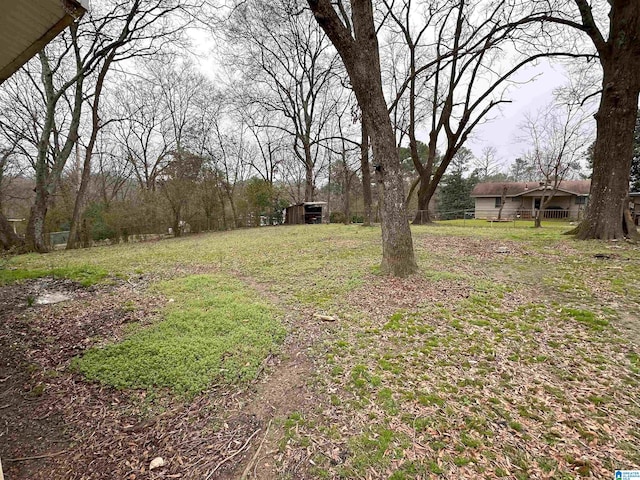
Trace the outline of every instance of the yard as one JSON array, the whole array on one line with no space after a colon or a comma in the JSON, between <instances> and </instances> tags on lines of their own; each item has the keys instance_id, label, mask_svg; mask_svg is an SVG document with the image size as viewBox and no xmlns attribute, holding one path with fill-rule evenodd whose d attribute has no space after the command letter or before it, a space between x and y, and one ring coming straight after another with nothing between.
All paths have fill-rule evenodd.
<instances>
[{"instance_id":1,"label":"yard","mask_svg":"<svg viewBox=\"0 0 640 480\"><path fill-rule=\"evenodd\" d=\"M77 251L15 257L0 263L0 319L5 327L0 335L3 359L0 369L0 456L8 479L241 479L361 478L366 479L488 478L544 479L613 478L614 469L640 469L640 247L625 243L579 242L562 235L568 225L546 221L543 229L532 229L529 223L496 223L462 220L412 228L421 273L409 279L392 279L379 275L380 228L334 225L271 227ZM66 294L70 300L50 305L38 304L42 292Z\"/></svg>"}]
</instances>

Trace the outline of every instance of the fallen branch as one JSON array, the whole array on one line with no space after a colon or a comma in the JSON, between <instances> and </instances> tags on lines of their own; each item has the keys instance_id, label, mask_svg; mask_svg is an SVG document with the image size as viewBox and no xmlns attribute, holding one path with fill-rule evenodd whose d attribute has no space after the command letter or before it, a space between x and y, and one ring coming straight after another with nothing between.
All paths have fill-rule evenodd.
<instances>
[{"instance_id":1,"label":"fallen branch","mask_svg":"<svg viewBox=\"0 0 640 480\"><path fill-rule=\"evenodd\" d=\"M209 480L218 469L225 463L231 460L245 449L251 440L256 434L260 432L261 429L258 429L249 437L241 448L228 457L225 458L219 462L216 466L207 476L204 480Z\"/></svg>"},{"instance_id":2,"label":"fallen branch","mask_svg":"<svg viewBox=\"0 0 640 480\"><path fill-rule=\"evenodd\" d=\"M243 472L242 477L241 475L240 480L243 480L247 478L253 464L255 462L269 432L270 427L273 420L270 420L264 435L255 453L248 464Z\"/></svg>"},{"instance_id":3,"label":"fallen branch","mask_svg":"<svg viewBox=\"0 0 640 480\"><path fill-rule=\"evenodd\" d=\"M54 457L68 452L65 450L61 451L52 453L33 456L26 457L10 458L5 459L5 462L18 462L34 460Z\"/></svg>"}]
</instances>

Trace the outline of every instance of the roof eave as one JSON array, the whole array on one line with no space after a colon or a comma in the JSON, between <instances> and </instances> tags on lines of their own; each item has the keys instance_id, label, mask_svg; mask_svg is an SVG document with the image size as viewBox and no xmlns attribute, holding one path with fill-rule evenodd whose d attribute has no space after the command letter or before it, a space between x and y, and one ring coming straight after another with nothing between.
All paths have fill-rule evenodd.
<instances>
[{"instance_id":1,"label":"roof eave","mask_svg":"<svg viewBox=\"0 0 640 480\"><path fill-rule=\"evenodd\" d=\"M48 30L48 31L26 49L12 61L0 70L0 85L17 71L34 56L40 51L61 32L75 21L86 13L89 5L88 0L65 0L70 4L75 6L75 15L68 13Z\"/></svg>"}]
</instances>

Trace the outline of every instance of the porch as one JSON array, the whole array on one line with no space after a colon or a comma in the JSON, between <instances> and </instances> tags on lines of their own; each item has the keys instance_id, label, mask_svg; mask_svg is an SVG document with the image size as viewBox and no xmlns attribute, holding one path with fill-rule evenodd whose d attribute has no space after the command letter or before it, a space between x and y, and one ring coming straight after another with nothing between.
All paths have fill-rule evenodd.
<instances>
[{"instance_id":1,"label":"porch","mask_svg":"<svg viewBox=\"0 0 640 480\"><path fill-rule=\"evenodd\" d=\"M556 194L542 213L542 219L569 219L577 214L572 207L575 203L574 196ZM542 196L528 195L524 195L519 197L514 197L512 201L517 201L521 202L516 211L517 218L526 219L534 219L537 211L540 210L543 200Z\"/></svg>"}]
</instances>

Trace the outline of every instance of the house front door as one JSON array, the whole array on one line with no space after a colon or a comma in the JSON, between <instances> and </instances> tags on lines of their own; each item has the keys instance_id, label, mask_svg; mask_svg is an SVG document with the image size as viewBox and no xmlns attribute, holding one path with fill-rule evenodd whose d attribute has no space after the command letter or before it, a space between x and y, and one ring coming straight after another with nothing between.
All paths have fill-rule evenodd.
<instances>
[{"instance_id":1,"label":"house front door","mask_svg":"<svg viewBox=\"0 0 640 480\"><path fill-rule=\"evenodd\" d=\"M534 201L534 210L539 210L541 206L541 200L540 198L536 198Z\"/></svg>"}]
</instances>

